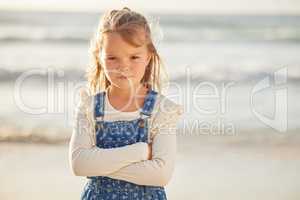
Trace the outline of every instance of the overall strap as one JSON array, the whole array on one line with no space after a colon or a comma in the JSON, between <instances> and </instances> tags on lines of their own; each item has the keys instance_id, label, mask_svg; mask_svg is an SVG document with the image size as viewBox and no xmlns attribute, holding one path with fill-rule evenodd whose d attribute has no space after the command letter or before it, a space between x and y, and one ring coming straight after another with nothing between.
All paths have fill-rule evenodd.
<instances>
[{"instance_id":1,"label":"overall strap","mask_svg":"<svg viewBox=\"0 0 300 200\"><path fill-rule=\"evenodd\" d=\"M105 91L97 93L94 97L94 115L96 122L98 118L102 118L102 120L104 115L105 95Z\"/></svg>"},{"instance_id":2,"label":"overall strap","mask_svg":"<svg viewBox=\"0 0 300 200\"><path fill-rule=\"evenodd\" d=\"M146 124L147 128L149 125L149 120L153 110L155 104L156 98L158 93L155 91L151 89L150 90L146 96L144 102L143 107L140 113L139 128L144 128ZM150 131L147 131L146 137L147 143L151 143L151 138ZM143 115L147 116L147 118L143 118ZM144 129L147 130L149 129ZM141 140L140 138L139 140Z\"/></svg>"},{"instance_id":3,"label":"overall strap","mask_svg":"<svg viewBox=\"0 0 300 200\"><path fill-rule=\"evenodd\" d=\"M150 117L154 107L156 98L158 93L155 91L151 89L150 90L146 97L145 98L144 102L143 107L140 113L141 115L145 115Z\"/></svg>"}]
</instances>

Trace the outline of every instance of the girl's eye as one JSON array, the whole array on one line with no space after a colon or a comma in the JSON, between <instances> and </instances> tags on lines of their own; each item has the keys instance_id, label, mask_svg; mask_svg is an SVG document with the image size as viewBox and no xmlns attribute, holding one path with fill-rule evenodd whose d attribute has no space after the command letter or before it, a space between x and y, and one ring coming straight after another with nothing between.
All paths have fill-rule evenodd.
<instances>
[{"instance_id":1,"label":"girl's eye","mask_svg":"<svg viewBox=\"0 0 300 200\"><path fill-rule=\"evenodd\" d=\"M111 60L115 60L115 57L109 57L106 59Z\"/></svg>"},{"instance_id":2,"label":"girl's eye","mask_svg":"<svg viewBox=\"0 0 300 200\"><path fill-rule=\"evenodd\" d=\"M132 59L138 59L140 57L136 56L132 56Z\"/></svg>"}]
</instances>

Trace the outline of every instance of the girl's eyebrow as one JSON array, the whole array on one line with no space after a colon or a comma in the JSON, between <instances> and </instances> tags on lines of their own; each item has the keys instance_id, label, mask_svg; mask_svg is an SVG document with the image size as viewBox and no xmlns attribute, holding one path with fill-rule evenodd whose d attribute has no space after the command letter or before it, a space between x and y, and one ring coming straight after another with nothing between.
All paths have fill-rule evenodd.
<instances>
[{"instance_id":1,"label":"girl's eyebrow","mask_svg":"<svg viewBox=\"0 0 300 200\"><path fill-rule=\"evenodd\" d=\"M132 53L131 56L141 55L143 52L135 52L137 53Z\"/></svg>"},{"instance_id":2,"label":"girl's eyebrow","mask_svg":"<svg viewBox=\"0 0 300 200\"><path fill-rule=\"evenodd\" d=\"M135 55L142 54L142 52L137 52L133 53L128 55ZM116 56L114 54L108 53L109 54L104 54L107 56Z\"/></svg>"},{"instance_id":3,"label":"girl's eyebrow","mask_svg":"<svg viewBox=\"0 0 300 200\"><path fill-rule=\"evenodd\" d=\"M132 53L131 55L141 54L143 53L139 51L139 52Z\"/></svg>"}]
</instances>

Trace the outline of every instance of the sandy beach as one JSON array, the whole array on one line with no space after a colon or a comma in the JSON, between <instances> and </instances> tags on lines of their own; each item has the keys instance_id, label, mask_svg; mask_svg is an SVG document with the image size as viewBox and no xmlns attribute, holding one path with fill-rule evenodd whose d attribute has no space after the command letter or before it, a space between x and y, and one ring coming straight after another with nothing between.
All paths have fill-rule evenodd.
<instances>
[{"instance_id":1,"label":"sandy beach","mask_svg":"<svg viewBox=\"0 0 300 200\"><path fill-rule=\"evenodd\" d=\"M300 197L299 186L300 188L300 148L295 141L288 144L283 142L275 144L250 144L246 145L242 142L237 142L239 137L225 139L220 136L180 136L178 139L178 152L176 168L172 179L166 187L167 193L170 200L193 199L207 199L212 200L223 199L228 200L251 199L263 200L267 199L278 200L298 200ZM86 180L84 177L79 177L73 176L69 168L68 161L68 148L67 144L43 144L8 142L2 142L0 145L0 174L1 180L0 195L0 199L5 200L11 200L26 199L31 200L42 199L46 200L55 199L79 199L82 188Z\"/></svg>"}]
</instances>

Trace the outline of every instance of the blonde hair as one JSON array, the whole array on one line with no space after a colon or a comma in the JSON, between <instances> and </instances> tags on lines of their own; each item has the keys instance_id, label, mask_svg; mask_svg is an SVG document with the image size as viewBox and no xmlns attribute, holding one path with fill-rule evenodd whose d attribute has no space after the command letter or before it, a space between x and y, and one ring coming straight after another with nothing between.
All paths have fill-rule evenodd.
<instances>
[{"instance_id":1,"label":"blonde hair","mask_svg":"<svg viewBox=\"0 0 300 200\"><path fill-rule=\"evenodd\" d=\"M103 36L106 33L116 32L120 34L123 39L130 44L136 47L141 46L146 42L147 43L147 47L151 54L150 62L146 67L144 75L140 82L148 87L161 93L164 83L168 83L169 78L161 58L158 53L153 43L151 35L151 31L148 23L145 17L138 13L133 11L126 7L125 7L120 10L111 10L105 13L102 17L98 26L95 34L90 43L90 63L87 70L86 76L88 80L88 87L91 93L94 94L101 90L105 90L110 84L109 80L107 78L104 73L103 67L100 62L99 58L99 54L101 50L102 46ZM138 36L141 30L144 35L146 40L142 40Z\"/></svg>"}]
</instances>

